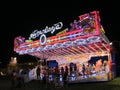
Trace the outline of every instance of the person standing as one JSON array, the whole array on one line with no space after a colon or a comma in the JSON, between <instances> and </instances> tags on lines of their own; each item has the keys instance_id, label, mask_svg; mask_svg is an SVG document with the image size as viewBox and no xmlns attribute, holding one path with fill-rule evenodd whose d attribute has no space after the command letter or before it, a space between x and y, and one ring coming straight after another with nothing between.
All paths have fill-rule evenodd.
<instances>
[{"instance_id":1,"label":"person standing","mask_svg":"<svg viewBox=\"0 0 120 90\"><path fill-rule=\"evenodd\" d=\"M11 78L12 80L12 87L16 87L17 79L17 74L15 70L14 71L13 69Z\"/></svg>"},{"instance_id":2,"label":"person standing","mask_svg":"<svg viewBox=\"0 0 120 90\"><path fill-rule=\"evenodd\" d=\"M40 79L40 66L38 66L36 70L37 78L38 79Z\"/></svg>"},{"instance_id":3,"label":"person standing","mask_svg":"<svg viewBox=\"0 0 120 90\"><path fill-rule=\"evenodd\" d=\"M82 72L83 78L85 78L85 74L86 68L84 64L83 64L82 68Z\"/></svg>"}]
</instances>

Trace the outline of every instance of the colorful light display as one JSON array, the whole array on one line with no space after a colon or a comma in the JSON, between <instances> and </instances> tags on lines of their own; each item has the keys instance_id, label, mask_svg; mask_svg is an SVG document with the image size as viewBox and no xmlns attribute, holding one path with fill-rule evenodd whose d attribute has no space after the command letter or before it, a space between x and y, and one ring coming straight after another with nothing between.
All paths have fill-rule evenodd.
<instances>
[{"instance_id":1,"label":"colorful light display","mask_svg":"<svg viewBox=\"0 0 120 90\"><path fill-rule=\"evenodd\" d=\"M46 35L45 34L49 32L54 33L55 30L62 29L63 24L62 22L58 22L58 23L53 25L52 27L48 28L48 26L46 26L46 28L40 31L37 30L33 31L34 32L30 34L29 40L25 40L23 37L19 37L15 38L14 43L14 51L20 55L27 54L40 58L45 59L47 58L48 62L50 60L55 60L57 61L59 66L61 66L59 67L67 65L72 62L73 62L77 64L85 64L86 68L88 63L91 59L91 58L96 56L97 57L108 56L108 59L112 60L111 59L110 50L111 52L110 44L108 43L110 43L106 36L103 28L100 22L99 12L98 11L95 11L85 14L79 16L79 20L74 20L74 22L72 23L70 23L70 28L67 28L63 30L60 31L62 32L58 32L55 36L46 37ZM107 77L107 75L105 74L99 79L100 76L99 75L95 75L98 81L100 80L100 82L105 75L104 81L108 80ZM40 37L39 40L34 40L38 37ZM22 38L22 42L18 43ZM97 61L96 62L97 64Z\"/></svg>"},{"instance_id":2,"label":"colorful light display","mask_svg":"<svg viewBox=\"0 0 120 90\"><path fill-rule=\"evenodd\" d=\"M58 23L53 25L52 27L48 28L48 26L46 26L46 28L40 31L36 30L33 31L30 35L29 40L24 41L26 40L24 38L20 36L15 38L14 43L14 51L20 54L21 55L25 54L29 54L41 58L41 57L43 53L45 57L49 57L50 54L52 58L53 54L55 56L59 56L74 55L78 54L91 53L107 51L109 52L110 50L109 41L105 36L103 31L105 31L100 23L99 11L94 11L92 12L85 14L79 16L79 20L74 20L74 22L72 23L70 23L71 28L67 28L63 30L62 31L57 33L55 36L48 37L47 38L45 34L49 32L54 33L54 31L62 28L63 24L62 22L58 22ZM40 37L40 40L34 40L36 37ZM20 41L19 43L18 45L18 41Z\"/></svg>"}]
</instances>

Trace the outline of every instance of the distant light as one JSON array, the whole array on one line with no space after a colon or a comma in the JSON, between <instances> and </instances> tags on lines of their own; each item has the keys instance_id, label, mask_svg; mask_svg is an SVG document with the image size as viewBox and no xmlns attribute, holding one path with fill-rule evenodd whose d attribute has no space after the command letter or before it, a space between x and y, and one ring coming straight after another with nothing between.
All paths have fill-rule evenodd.
<instances>
[{"instance_id":1,"label":"distant light","mask_svg":"<svg viewBox=\"0 0 120 90\"><path fill-rule=\"evenodd\" d=\"M17 64L17 57L11 57L10 64Z\"/></svg>"},{"instance_id":2,"label":"distant light","mask_svg":"<svg viewBox=\"0 0 120 90\"><path fill-rule=\"evenodd\" d=\"M110 42L110 46L111 45L114 43Z\"/></svg>"}]
</instances>

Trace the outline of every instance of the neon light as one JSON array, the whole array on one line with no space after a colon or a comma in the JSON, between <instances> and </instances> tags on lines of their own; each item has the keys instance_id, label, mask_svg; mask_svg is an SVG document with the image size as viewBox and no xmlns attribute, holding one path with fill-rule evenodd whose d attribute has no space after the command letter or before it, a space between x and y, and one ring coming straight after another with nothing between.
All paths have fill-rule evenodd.
<instances>
[{"instance_id":1,"label":"neon light","mask_svg":"<svg viewBox=\"0 0 120 90\"><path fill-rule=\"evenodd\" d=\"M44 34L43 33L40 37L40 44L43 45L46 43L46 35Z\"/></svg>"},{"instance_id":2,"label":"neon light","mask_svg":"<svg viewBox=\"0 0 120 90\"><path fill-rule=\"evenodd\" d=\"M42 30L38 31L39 30L34 30L30 35L29 39L34 39L43 34L45 34L49 32L53 33L52 34L56 31L54 30L58 30L62 28L63 24L62 22L57 22L59 23L55 24L51 27L46 26L46 28Z\"/></svg>"},{"instance_id":3,"label":"neon light","mask_svg":"<svg viewBox=\"0 0 120 90\"><path fill-rule=\"evenodd\" d=\"M106 40L103 37L103 41L102 38L98 35L102 34L100 32L103 28L100 24L99 12L98 11L94 11L80 16L78 17L81 19L77 21L77 25L74 21L72 24L76 25L76 27L74 27L74 30L70 31L72 29L68 29L68 28L60 32L54 36L50 37L46 37L45 33L51 32L52 35L55 31L56 30L61 29L63 25L62 22L60 22L51 27L46 26L46 28L40 31L36 30L32 33L30 35L29 39L34 39L40 36L40 40L33 41L27 42L28 41L21 43L19 47L15 47L14 50L15 51L20 54L24 54L31 53L31 56L33 52L40 52L36 54L39 56L39 54L43 53L47 55L61 55L59 56L66 55L66 56L70 54L73 55L74 55L78 53L90 53L98 51L96 50L97 48L101 51L105 50L103 49L103 45L106 50L110 50L109 45L108 46L104 44L97 44L99 42L105 41L102 43L106 43L107 44ZM82 45L88 45L88 47L84 46ZM77 26L78 24L79 26L79 28L77 28ZM92 43L93 45L93 46L91 45ZM95 42L96 44L94 44ZM33 55L35 55L34 53ZM70 32L67 32L68 31Z\"/></svg>"}]
</instances>

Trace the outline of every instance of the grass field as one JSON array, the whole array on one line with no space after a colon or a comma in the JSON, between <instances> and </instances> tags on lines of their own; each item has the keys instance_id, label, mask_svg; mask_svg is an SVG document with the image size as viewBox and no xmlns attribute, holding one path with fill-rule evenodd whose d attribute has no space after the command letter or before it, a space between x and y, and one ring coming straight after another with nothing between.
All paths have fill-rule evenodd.
<instances>
[{"instance_id":1,"label":"grass field","mask_svg":"<svg viewBox=\"0 0 120 90\"><path fill-rule=\"evenodd\" d=\"M106 82L101 82L93 83L89 83L77 84L71 85L73 86L70 85L68 90L79 90L77 89L86 90L120 90L120 76L119 78L115 78L114 80Z\"/></svg>"},{"instance_id":2,"label":"grass field","mask_svg":"<svg viewBox=\"0 0 120 90\"><path fill-rule=\"evenodd\" d=\"M45 84L41 84L41 82L36 80L32 81L28 83L24 83L26 84L24 86L11 88L11 83L9 79L0 79L0 90L120 90L120 77L116 77L114 80L105 82L88 83L84 83L70 84L63 86L65 87L56 88L49 85L46 86Z\"/></svg>"}]
</instances>

